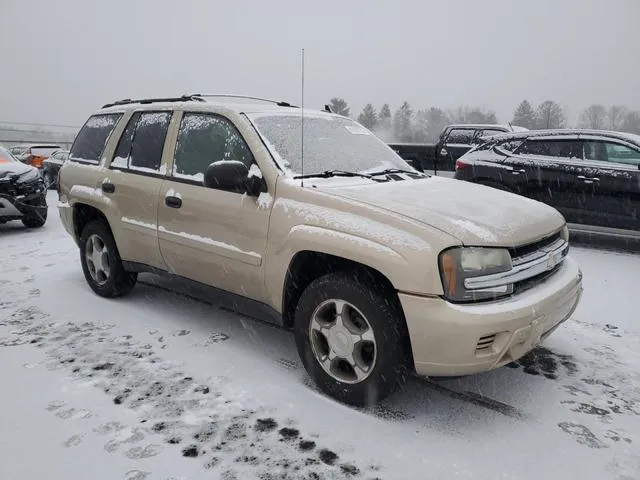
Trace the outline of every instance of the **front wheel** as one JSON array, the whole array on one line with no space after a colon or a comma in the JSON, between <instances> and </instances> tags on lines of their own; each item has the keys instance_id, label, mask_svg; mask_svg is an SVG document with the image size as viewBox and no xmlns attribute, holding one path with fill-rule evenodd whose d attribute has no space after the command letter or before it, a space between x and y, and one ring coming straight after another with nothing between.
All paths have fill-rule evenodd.
<instances>
[{"instance_id":1,"label":"front wheel","mask_svg":"<svg viewBox=\"0 0 640 480\"><path fill-rule=\"evenodd\" d=\"M332 273L319 278L310 284L301 296L295 315L295 335L298 351L306 370L321 390L339 401L356 406L372 405L382 400L403 385L410 371L411 357L407 327L395 292L379 287L363 273Z\"/></svg>"},{"instance_id":2,"label":"front wheel","mask_svg":"<svg viewBox=\"0 0 640 480\"><path fill-rule=\"evenodd\" d=\"M40 228L44 226L46 222L47 218L47 211L45 208L42 213L34 212L27 214L22 218L22 222L25 227L30 228Z\"/></svg>"},{"instance_id":3,"label":"front wheel","mask_svg":"<svg viewBox=\"0 0 640 480\"><path fill-rule=\"evenodd\" d=\"M130 292L137 282L137 273L127 272L124 268L114 239L109 228L101 220L93 220L85 227L80 237L80 254L83 271L86 280L95 293L104 297L116 297L124 295Z\"/></svg>"}]
</instances>

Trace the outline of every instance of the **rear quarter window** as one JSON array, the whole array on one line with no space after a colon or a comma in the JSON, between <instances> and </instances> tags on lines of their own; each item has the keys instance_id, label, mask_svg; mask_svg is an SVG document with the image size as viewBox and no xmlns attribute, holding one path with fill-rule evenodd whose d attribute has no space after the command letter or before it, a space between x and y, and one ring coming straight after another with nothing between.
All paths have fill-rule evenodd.
<instances>
[{"instance_id":1,"label":"rear quarter window","mask_svg":"<svg viewBox=\"0 0 640 480\"><path fill-rule=\"evenodd\" d=\"M118 113L116 114L102 114L91 116L80 130L75 139L69 154L69 160L74 161L98 164L111 134L122 115Z\"/></svg>"}]
</instances>

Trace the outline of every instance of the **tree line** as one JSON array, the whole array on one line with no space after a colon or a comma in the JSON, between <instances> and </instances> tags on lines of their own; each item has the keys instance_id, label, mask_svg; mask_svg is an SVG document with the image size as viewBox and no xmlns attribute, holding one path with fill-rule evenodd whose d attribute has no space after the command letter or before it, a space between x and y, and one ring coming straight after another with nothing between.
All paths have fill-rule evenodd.
<instances>
[{"instance_id":1,"label":"tree line","mask_svg":"<svg viewBox=\"0 0 640 480\"><path fill-rule=\"evenodd\" d=\"M378 135L382 140L390 142L435 142L443 128L449 124L467 124L471 123L490 124L498 124L496 112L477 107L462 106L455 109L444 110L436 107L415 110L405 101L392 113L389 104L383 104L378 111L372 103L366 104L355 119L364 126ZM577 127L584 128L612 130L640 134L640 112L616 105L608 107L594 103L582 111ZM510 123L515 126L519 126L531 129L552 129L569 127L566 112L559 103L551 100L544 101L535 108L525 99L516 108ZM350 108L344 98L334 97L328 102L333 112L346 116L352 117Z\"/></svg>"}]
</instances>

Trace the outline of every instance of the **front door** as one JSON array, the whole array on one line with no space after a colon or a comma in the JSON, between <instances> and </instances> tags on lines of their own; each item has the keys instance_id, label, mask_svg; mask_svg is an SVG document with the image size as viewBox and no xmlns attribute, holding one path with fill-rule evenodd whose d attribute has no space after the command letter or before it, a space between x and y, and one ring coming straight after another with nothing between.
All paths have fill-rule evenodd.
<instances>
[{"instance_id":1,"label":"front door","mask_svg":"<svg viewBox=\"0 0 640 480\"><path fill-rule=\"evenodd\" d=\"M161 186L158 216L158 232L161 252L170 272L205 284L260 301L264 299L264 259L272 197L266 193L260 198L241 193L205 187L203 182L205 171L211 163L223 160L239 160L246 164L253 174L261 175L252 153L239 132L230 120L220 115L200 112L184 112L177 138L171 175Z\"/></svg>"},{"instance_id":2,"label":"front door","mask_svg":"<svg viewBox=\"0 0 640 480\"><path fill-rule=\"evenodd\" d=\"M585 168L583 174L576 180L588 186L592 193L588 200L586 208L589 215L589 224L601 227L640 231L640 150L618 141L583 137Z\"/></svg>"},{"instance_id":3,"label":"front door","mask_svg":"<svg viewBox=\"0 0 640 480\"><path fill-rule=\"evenodd\" d=\"M146 111L133 113L120 139L101 186L104 195L113 200L114 209L109 213L117 217L110 220L110 224L117 227L114 232L120 255L125 260L160 268L165 267L160 254L157 231L158 197L162 183L163 150L172 112L165 111L161 112Z\"/></svg>"}]
</instances>

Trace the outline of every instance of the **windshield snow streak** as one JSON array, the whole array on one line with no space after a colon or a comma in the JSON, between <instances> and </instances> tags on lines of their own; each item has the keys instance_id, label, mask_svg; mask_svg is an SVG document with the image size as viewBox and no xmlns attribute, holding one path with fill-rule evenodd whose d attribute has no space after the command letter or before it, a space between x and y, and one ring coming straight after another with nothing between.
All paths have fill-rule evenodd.
<instances>
[{"instance_id":1,"label":"windshield snow streak","mask_svg":"<svg viewBox=\"0 0 640 480\"><path fill-rule=\"evenodd\" d=\"M351 119L328 115L305 116L304 174L315 174L330 170L339 170L353 172L361 172L367 170L380 170L391 168L410 170L409 166L390 148L369 131ZM256 128L274 150L273 154L274 158L281 158L285 165L279 165L297 175L303 172L300 158L301 132L301 119L300 115L284 114L269 114L267 115L249 115Z\"/></svg>"}]
</instances>

